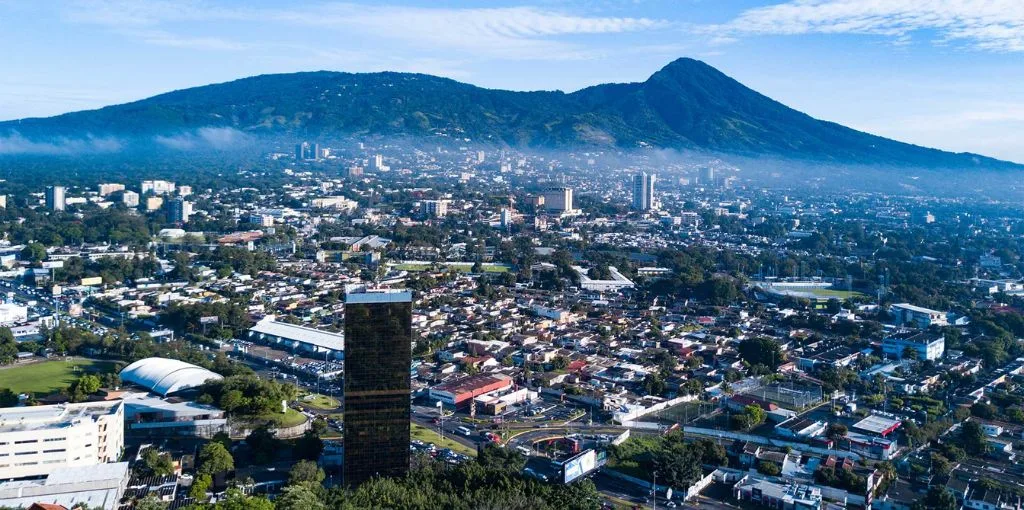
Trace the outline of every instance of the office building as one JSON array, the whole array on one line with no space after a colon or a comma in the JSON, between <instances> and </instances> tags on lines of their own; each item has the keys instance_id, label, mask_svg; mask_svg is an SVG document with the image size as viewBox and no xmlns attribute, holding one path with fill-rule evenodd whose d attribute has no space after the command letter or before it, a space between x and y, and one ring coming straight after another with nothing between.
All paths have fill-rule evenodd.
<instances>
[{"instance_id":1,"label":"office building","mask_svg":"<svg viewBox=\"0 0 1024 510\"><path fill-rule=\"evenodd\" d=\"M485 152L483 151L477 151L476 156L476 162L479 163L484 163L485 161Z\"/></svg>"},{"instance_id":2,"label":"office building","mask_svg":"<svg viewBox=\"0 0 1024 510\"><path fill-rule=\"evenodd\" d=\"M634 176L632 189L633 197L633 209L640 211L648 211L658 209L655 197L655 184L656 176L643 172Z\"/></svg>"},{"instance_id":3,"label":"office building","mask_svg":"<svg viewBox=\"0 0 1024 510\"><path fill-rule=\"evenodd\" d=\"M187 223L192 213L192 206L191 202L187 201L180 197L166 202L166 207L167 221L170 223Z\"/></svg>"},{"instance_id":4,"label":"office building","mask_svg":"<svg viewBox=\"0 0 1024 510\"><path fill-rule=\"evenodd\" d=\"M890 358L902 359L909 349L915 352L917 360L935 360L941 358L944 353L945 344L943 335L931 333L927 331L906 330L884 337L882 344L882 350Z\"/></svg>"},{"instance_id":5,"label":"office building","mask_svg":"<svg viewBox=\"0 0 1024 510\"><path fill-rule=\"evenodd\" d=\"M109 510L121 508L121 500L127 488L131 472L127 461L100 465L73 467L59 467L48 470L44 477L28 480L15 480L0 482L0 508L37 508L47 510L59 508L83 508Z\"/></svg>"},{"instance_id":6,"label":"office building","mask_svg":"<svg viewBox=\"0 0 1024 510\"><path fill-rule=\"evenodd\" d=\"M346 485L355 486L375 476L402 476L408 472L410 460L410 375L412 332L412 292L401 290L369 290L363 287L354 287L345 294L345 314L344 409L345 416L343 477Z\"/></svg>"},{"instance_id":7,"label":"office building","mask_svg":"<svg viewBox=\"0 0 1024 510\"><path fill-rule=\"evenodd\" d=\"M321 360L340 360L344 358L345 346L345 336L340 334L308 327L276 321L276 316L268 315L255 324L248 332L248 339L253 342L293 352L299 351L311 358Z\"/></svg>"},{"instance_id":8,"label":"office building","mask_svg":"<svg viewBox=\"0 0 1024 510\"><path fill-rule=\"evenodd\" d=\"M174 182L159 180L147 180L141 182L141 194L145 194L150 193L158 195L167 194L172 194L175 192L176 186Z\"/></svg>"},{"instance_id":9,"label":"office building","mask_svg":"<svg viewBox=\"0 0 1024 510\"><path fill-rule=\"evenodd\" d=\"M303 142L296 145L295 150L295 158L297 161L316 160L320 158L321 151L319 145L320 144L311 144L307 142Z\"/></svg>"},{"instance_id":10,"label":"office building","mask_svg":"<svg viewBox=\"0 0 1024 510\"><path fill-rule=\"evenodd\" d=\"M333 209L341 211L355 211L359 204L355 201L343 196L329 196L325 197L316 198L311 201L311 207L319 209Z\"/></svg>"},{"instance_id":11,"label":"office building","mask_svg":"<svg viewBox=\"0 0 1024 510\"><path fill-rule=\"evenodd\" d=\"M424 202L425 213L430 217L439 218L446 216L448 209L449 201L445 200L429 200Z\"/></svg>"},{"instance_id":12,"label":"office building","mask_svg":"<svg viewBox=\"0 0 1024 510\"><path fill-rule=\"evenodd\" d=\"M701 185L706 186L714 186L716 182L715 169L712 167L705 167L701 168L698 180Z\"/></svg>"},{"instance_id":13,"label":"office building","mask_svg":"<svg viewBox=\"0 0 1024 510\"><path fill-rule=\"evenodd\" d=\"M933 325L942 326L948 325L947 313L913 305L908 303L898 303L890 306L889 311L897 325L912 325L922 329L927 328Z\"/></svg>"},{"instance_id":14,"label":"office building","mask_svg":"<svg viewBox=\"0 0 1024 510\"><path fill-rule=\"evenodd\" d=\"M370 168L375 171L380 172L386 172L390 170L390 167L384 164L382 155L376 154L371 158L370 163Z\"/></svg>"},{"instance_id":15,"label":"office building","mask_svg":"<svg viewBox=\"0 0 1024 510\"><path fill-rule=\"evenodd\" d=\"M552 187L544 190L542 194L543 198L543 204L548 211L563 213L573 212L573 192L572 188L564 187Z\"/></svg>"},{"instance_id":16,"label":"office building","mask_svg":"<svg viewBox=\"0 0 1024 510\"><path fill-rule=\"evenodd\" d=\"M45 193L45 205L47 209L54 211L64 211L66 202L66 191L64 186L47 186Z\"/></svg>"},{"instance_id":17,"label":"office building","mask_svg":"<svg viewBox=\"0 0 1024 510\"><path fill-rule=\"evenodd\" d=\"M106 196L112 194L116 192L125 190L125 186L123 184L111 183L98 184L98 194L101 196Z\"/></svg>"},{"instance_id":18,"label":"office building","mask_svg":"<svg viewBox=\"0 0 1024 510\"><path fill-rule=\"evenodd\" d=\"M131 191L125 191L122 196L122 202L125 206L130 208L134 208L139 206L139 194L135 192Z\"/></svg>"},{"instance_id":19,"label":"office building","mask_svg":"<svg viewBox=\"0 0 1024 510\"><path fill-rule=\"evenodd\" d=\"M61 467L90 466L116 461L120 458L124 445L124 407L121 400L110 401L9 408L0 409L0 479L21 478L46 475Z\"/></svg>"}]
</instances>

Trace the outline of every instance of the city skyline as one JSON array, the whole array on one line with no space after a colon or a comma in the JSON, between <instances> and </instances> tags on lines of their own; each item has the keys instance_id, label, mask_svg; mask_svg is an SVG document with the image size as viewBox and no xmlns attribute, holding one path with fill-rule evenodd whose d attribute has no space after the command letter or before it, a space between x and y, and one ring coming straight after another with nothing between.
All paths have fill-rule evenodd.
<instances>
[{"instance_id":1,"label":"city skyline","mask_svg":"<svg viewBox=\"0 0 1024 510\"><path fill-rule=\"evenodd\" d=\"M288 8L228 1L170 3L100 0L52 4L0 3L0 42L23 49L8 59L6 78L0 82L0 119L51 115L131 101L176 89L225 81L257 74L325 69L352 72L391 70L436 74L487 87L518 90L557 89L569 91L604 82L641 81L669 61L684 56L701 59L766 95L813 116L902 141L954 151L968 151L1021 162L1024 154L1012 133L1024 126L1024 93L1014 86L1024 73L1016 63L1024 47L1023 6L1004 0L978 6L965 1L875 3L851 0L703 2L508 3L481 5L460 1L440 7L417 3L304 3ZM40 39L58 27L62 37ZM432 30L433 26L458 27L452 30Z\"/></svg>"}]
</instances>

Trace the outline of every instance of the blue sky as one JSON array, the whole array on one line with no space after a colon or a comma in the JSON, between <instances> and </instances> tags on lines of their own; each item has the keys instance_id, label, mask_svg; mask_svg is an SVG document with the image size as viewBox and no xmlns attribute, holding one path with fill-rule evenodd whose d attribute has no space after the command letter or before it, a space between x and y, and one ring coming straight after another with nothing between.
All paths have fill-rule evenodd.
<instances>
[{"instance_id":1,"label":"blue sky","mask_svg":"<svg viewBox=\"0 0 1024 510\"><path fill-rule=\"evenodd\" d=\"M176 89L260 74L312 70L426 72L494 88L572 90L602 82L643 80L671 60L684 56L702 59L754 89L814 116L904 141L956 151L969 151L1024 162L1024 0L538 0L531 2L390 1L338 2L195 0L0 0L0 119L42 116L124 102Z\"/></svg>"}]
</instances>

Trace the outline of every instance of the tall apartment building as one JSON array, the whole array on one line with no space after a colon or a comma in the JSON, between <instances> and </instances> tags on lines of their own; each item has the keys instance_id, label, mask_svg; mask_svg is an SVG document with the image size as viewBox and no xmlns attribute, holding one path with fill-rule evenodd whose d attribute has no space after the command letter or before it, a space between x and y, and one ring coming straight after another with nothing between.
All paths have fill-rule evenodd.
<instances>
[{"instance_id":1,"label":"tall apartment building","mask_svg":"<svg viewBox=\"0 0 1024 510\"><path fill-rule=\"evenodd\" d=\"M448 200L428 200L424 202L424 209L426 214L431 217L440 218L447 215L449 202Z\"/></svg>"},{"instance_id":2,"label":"tall apartment building","mask_svg":"<svg viewBox=\"0 0 1024 510\"><path fill-rule=\"evenodd\" d=\"M643 172L633 176L632 191L633 199L632 204L634 209L641 211L648 211L658 209L655 194L655 184L656 176Z\"/></svg>"},{"instance_id":3,"label":"tall apartment building","mask_svg":"<svg viewBox=\"0 0 1024 510\"><path fill-rule=\"evenodd\" d=\"M552 187L546 189L542 192L543 202L546 209L550 211L562 213L570 212L574 210L573 203L573 189L566 187Z\"/></svg>"},{"instance_id":4,"label":"tall apartment building","mask_svg":"<svg viewBox=\"0 0 1024 510\"><path fill-rule=\"evenodd\" d=\"M125 185L116 183L106 183L98 185L98 194L101 196L106 196L116 192L125 190Z\"/></svg>"},{"instance_id":5,"label":"tall apartment building","mask_svg":"<svg viewBox=\"0 0 1024 510\"><path fill-rule=\"evenodd\" d=\"M408 472L410 461L409 435L410 431L410 375L412 332L412 293L404 290L369 290L363 287L348 289L345 299L344 411L345 415L343 473L344 483L353 487L375 476L401 476Z\"/></svg>"},{"instance_id":6,"label":"tall apartment building","mask_svg":"<svg viewBox=\"0 0 1024 510\"><path fill-rule=\"evenodd\" d=\"M165 207L167 216L167 221L170 223L187 223L192 213L192 203L181 197L178 197L165 203Z\"/></svg>"},{"instance_id":7,"label":"tall apartment building","mask_svg":"<svg viewBox=\"0 0 1024 510\"><path fill-rule=\"evenodd\" d=\"M704 186L713 186L716 184L716 180L715 169L712 167L704 167L700 169L699 179L699 183Z\"/></svg>"},{"instance_id":8,"label":"tall apartment building","mask_svg":"<svg viewBox=\"0 0 1024 510\"><path fill-rule=\"evenodd\" d=\"M311 144L308 142L301 142L295 146L295 158L297 161L312 160L320 159L321 155L321 150L319 144Z\"/></svg>"},{"instance_id":9,"label":"tall apartment building","mask_svg":"<svg viewBox=\"0 0 1024 510\"><path fill-rule=\"evenodd\" d=\"M172 194L175 192L176 186L174 182L159 180L146 180L141 182L141 194L151 193L159 195L166 194Z\"/></svg>"},{"instance_id":10,"label":"tall apartment building","mask_svg":"<svg viewBox=\"0 0 1024 510\"><path fill-rule=\"evenodd\" d=\"M66 203L66 190L64 186L48 186L45 191L45 205L47 209L54 211L64 211Z\"/></svg>"},{"instance_id":11,"label":"tall apartment building","mask_svg":"<svg viewBox=\"0 0 1024 510\"><path fill-rule=\"evenodd\" d=\"M45 475L59 467L86 466L118 461L124 447L124 406L121 400L114 401L8 408L0 409L0 479L19 478Z\"/></svg>"},{"instance_id":12,"label":"tall apartment building","mask_svg":"<svg viewBox=\"0 0 1024 510\"><path fill-rule=\"evenodd\" d=\"M125 206L130 208L134 208L139 206L139 199L140 195L137 193L126 189L122 196L122 202Z\"/></svg>"}]
</instances>

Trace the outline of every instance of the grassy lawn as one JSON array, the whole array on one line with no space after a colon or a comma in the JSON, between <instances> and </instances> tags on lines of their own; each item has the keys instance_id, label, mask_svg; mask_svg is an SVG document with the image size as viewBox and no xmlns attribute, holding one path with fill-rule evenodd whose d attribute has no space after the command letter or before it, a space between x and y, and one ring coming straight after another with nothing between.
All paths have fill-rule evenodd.
<instances>
[{"instance_id":1,"label":"grassy lawn","mask_svg":"<svg viewBox=\"0 0 1024 510\"><path fill-rule=\"evenodd\" d=\"M840 300L844 300L848 298L857 297L864 297L864 294L854 291L827 289L815 288L817 289L809 289L808 292L820 297L836 298Z\"/></svg>"},{"instance_id":2,"label":"grassy lawn","mask_svg":"<svg viewBox=\"0 0 1024 510\"><path fill-rule=\"evenodd\" d=\"M239 421L259 426L263 424L272 425L279 427L290 427L299 425L305 422L307 418L304 414L289 407L286 413L274 412L256 416L239 416L235 418Z\"/></svg>"},{"instance_id":3,"label":"grassy lawn","mask_svg":"<svg viewBox=\"0 0 1024 510\"><path fill-rule=\"evenodd\" d=\"M66 388L75 380L85 374L111 372L114 368L113 362L76 359L71 361L47 361L9 367L0 369L0 388L8 388L17 393L31 392L39 396L47 395Z\"/></svg>"},{"instance_id":4,"label":"grassy lawn","mask_svg":"<svg viewBox=\"0 0 1024 510\"><path fill-rule=\"evenodd\" d=\"M442 442L440 435L435 431L413 423L411 425L411 439L416 439L428 443L432 443L439 448L447 448L461 454L472 456L476 455L476 450L446 437Z\"/></svg>"},{"instance_id":5,"label":"grassy lawn","mask_svg":"<svg viewBox=\"0 0 1024 510\"><path fill-rule=\"evenodd\" d=\"M304 407L320 410L332 410L337 408L340 406L340 402L335 398L320 394L310 394L299 399L299 403Z\"/></svg>"}]
</instances>

